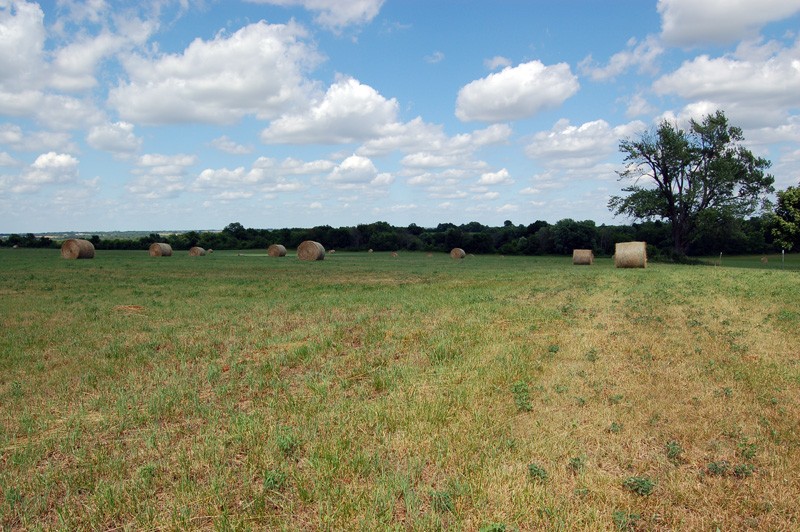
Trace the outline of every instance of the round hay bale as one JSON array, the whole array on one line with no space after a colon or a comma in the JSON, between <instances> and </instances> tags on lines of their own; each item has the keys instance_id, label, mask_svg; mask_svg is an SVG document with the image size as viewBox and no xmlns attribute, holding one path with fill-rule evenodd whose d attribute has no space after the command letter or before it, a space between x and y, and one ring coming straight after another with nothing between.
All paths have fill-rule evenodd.
<instances>
[{"instance_id":1,"label":"round hay bale","mask_svg":"<svg viewBox=\"0 0 800 532\"><path fill-rule=\"evenodd\" d=\"M368 253L373 253L373 249L369 248L371 249L368 249Z\"/></svg>"},{"instance_id":2,"label":"round hay bale","mask_svg":"<svg viewBox=\"0 0 800 532\"><path fill-rule=\"evenodd\" d=\"M18 249L19 247L19 245L15 244L12 247L12 249Z\"/></svg>"},{"instance_id":3,"label":"round hay bale","mask_svg":"<svg viewBox=\"0 0 800 532\"><path fill-rule=\"evenodd\" d=\"M450 257L454 259L462 259L466 257L466 255L465 251L461 248L453 248L450 252Z\"/></svg>"},{"instance_id":4,"label":"round hay bale","mask_svg":"<svg viewBox=\"0 0 800 532\"><path fill-rule=\"evenodd\" d=\"M206 250L200 247L195 246L190 248L188 254L193 257L200 256L205 256L206 254Z\"/></svg>"},{"instance_id":5,"label":"round hay bale","mask_svg":"<svg viewBox=\"0 0 800 532\"><path fill-rule=\"evenodd\" d=\"M634 242L617 243L615 247L614 262L616 268L646 268L647 262L646 242Z\"/></svg>"},{"instance_id":6,"label":"round hay bale","mask_svg":"<svg viewBox=\"0 0 800 532\"><path fill-rule=\"evenodd\" d=\"M768 257L764 256L763 258L762 256L760 260L761 264L768 264Z\"/></svg>"},{"instance_id":7,"label":"round hay bale","mask_svg":"<svg viewBox=\"0 0 800 532\"><path fill-rule=\"evenodd\" d=\"M592 265L594 258L593 251L586 249L573 249L573 265Z\"/></svg>"},{"instance_id":8,"label":"round hay bale","mask_svg":"<svg viewBox=\"0 0 800 532\"><path fill-rule=\"evenodd\" d=\"M172 255L173 251L170 245L166 243L154 243L149 246L149 255L152 257L167 257Z\"/></svg>"},{"instance_id":9,"label":"round hay bale","mask_svg":"<svg viewBox=\"0 0 800 532\"><path fill-rule=\"evenodd\" d=\"M212 249L208 249L207 252L209 254L213 253L215 251Z\"/></svg>"},{"instance_id":10,"label":"round hay bale","mask_svg":"<svg viewBox=\"0 0 800 532\"><path fill-rule=\"evenodd\" d=\"M318 242L306 240L299 245L297 249L297 255L300 260L309 261L324 260L325 256L325 248Z\"/></svg>"},{"instance_id":11,"label":"round hay bale","mask_svg":"<svg viewBox=\"0 0 800 532\"><path fill-rule=\"evenodd\" d=\"M398 253L396 252L392 252L391 255L393 258L397 258L398 257Z\"/></svg>"},{"instance_id":12,"label":"round hay bale","mask_svg":"<svg viewBox=\"0 0 800 532\"><path fill-rule=\"evenodd\" d=\"M270 257L285 257L287 253L286 249L283 245L279 244L273 244L268 247L267 252Z\"/></svg>"},{"instance_id":13,"label":"round hay bale","mask_svg":"<svg viewBox=\"0 0 800 532\"><path fill-rule=\"evenodd\" d=\"M90 241L82 239L67 239L62 243L61 252L61 256L66 259L90 259L95 257L95 250L94 246Z\"/></svg>"}]
</instances>

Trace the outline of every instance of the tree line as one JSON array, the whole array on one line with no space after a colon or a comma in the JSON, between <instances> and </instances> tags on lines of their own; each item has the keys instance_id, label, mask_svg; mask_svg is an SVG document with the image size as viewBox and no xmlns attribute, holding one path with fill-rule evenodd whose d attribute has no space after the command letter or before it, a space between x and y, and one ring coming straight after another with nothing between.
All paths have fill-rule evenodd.
<instances>
[{"instance_id":1,"label":"tree line","mask_svg":"<svg viewBox=\"0 0 800 532\"><path fill-rule=\"evenodd\" d=\"M343 227L319 226L308 228L261 229L244 227L241 223L233 222L220 231L193 231L164 235L154 233L136 238L102 238L96 234L89 238L98 250L146 250L153 242L165 242L177 250L187 250L193 246L219 250L264 250L274 242L294 249L304 240L316 240L329 250L354 251L411 251L448 252L456 246L475 254L536 255L570 255L573 249L592 249L598 257L613 255L615 243L632 240L647 241L651 258L672 258L672 229L669 223L657 220L625 225L598 225L590 220L563 219L553 224L541 220L525 225L507 221L501 226L488 226L475 221L464 224L441 223L434 227L425 228L413 223L407 226L394 226L384 221ZM696 256L724 254L761 254L779 251L781 247L774 240L772 214L748 218L720 217L704 219L688 247L689 254ZM0 245L24 247L58 247L60 243L49 238L26 234L0 239Z\"/></svg>"}]
</instances>

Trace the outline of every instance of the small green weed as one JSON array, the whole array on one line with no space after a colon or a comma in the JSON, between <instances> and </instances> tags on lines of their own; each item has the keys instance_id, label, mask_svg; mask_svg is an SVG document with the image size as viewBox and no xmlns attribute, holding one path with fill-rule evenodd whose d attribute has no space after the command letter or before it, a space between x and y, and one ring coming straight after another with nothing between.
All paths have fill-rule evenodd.
<instances>
[{"instance_id":1,"label":"small green weed","mask_svg":"<svg viewBox=\"0 0 800 532\"><path fill-rule=\"evenodd\" d=\"M756 456L757 450L756 444L748 442L747 440L742 440L738 445L738 449L739 455L748 460L752 460Z\"/></svg>"},{"instance_id":2,"label":"small green weed","mask_svg":"<svg viewBox=\"0 0 800 532\"><path fill-rule=\"evenodd\" d=\"M282 489L286 482L286 475L284 472L277 470L265 470L264 475L263 486L265 490L272 491L278 491Z\"/></svg>"},{"instance_id":3,"label":"small green weed","mask_svg":"<svg viewBox=\"0 0 800 532\"><path fill-rule=\"evenodd\" d=\"M676 441L669 441L665 446L666 450L666 454L669 459L673 461L680 461L683 451L682 445Z\"/></svg>"},{"instance_id":4,"label":"small green weed","mask_svg":"<svg viewBox=\"0 0 800 532\"><path fill-rule=\"evenodd\" d=\"M621 433L624 427L624 424L615 422L612 422L608 430L612 433L616 434Z\"/></svg>"},{"instance_id":5,"label":"small green weed","mask_svg":"<svg viewBox=\"0 0 800 532\"><path fill-rule=\"evenodd\" d=\"M480 527L479 532L505 532L508 530L506 525L503 523L489 523L491 524L484 525Z\"/></svg>"},{"instance_id":6,"label":"small green weed","mask_svg":"<svg viewBox=\"0 0 800 532\"><path fill-rule=\"evenodd\" d=\"M529 476L533 482L546 482L548 475L545 469L537 464L533 463L528 465Z\"/></svg>"},{"instance_id":7,"label":"small green weed","mask_svg":"<svg viewBox=\"0 0 800 532\"><path fill-rule=\"evenodd\" d=\"M613 512L612 519L617 529L622 531L633 530L635 529L638 522L641 518L640 514L636 513L629 513L619 510Z\"/></svg>"},{"instance_id":8,"label":"small green weed","mask_svg":"<svg viewBox=\"0 0 800 532\"><path fill-rule=\"evenodd\" d=\"M598 359L598 352L596 348L591 348L586 354L586 359L590 362L595 363Z\"/></svg>"},{"instance_id":9,"label":"small green weed","mask_svg":"<svg viewBox=\"0 0 800 532\"><path fill-rule=\"evenodd\" d=\"M610 396L608 400L610 405L616 405L623 401L624 396L620 394L616 394L611 396Z\"/></svg>"},{"instance_id":10,"label":"small green weed","mask_svg":"<svg viewBox=\"0 0 800 532\"><path fill-rule=\"evenodd\" d=\"M574 457L569 460L568 467L572 472L578 473L584 470L586 463L586 458L585 454L580 456Z\"/></svg>"},{"instance_id":11,"label":"small green weed","mask_svg":"<svg viewBox=\"0 0 800 532\"><path fill-rule=\"evenodd\" d=\"M709 475L716 476L721 476L727 474L730 468L730 464L726 461L722 460L723 461L715 461L708 463L706 467L706 471Z\"/></svg>"},{"instance_id":12,"label":"small green weed","mask_svg":"<svg viewBox=\"0 0 800 532\"><path fill-rule=\"evenodd\" d=\"M522 412L528 412L532 410L532 406L528 384L522 381L515 382L512 387L512 392L517 409Z\"/></svg>"},{"instance_id":13,"label":"small green weed","mask_svg":"<svg viewBox=\"0 0 800 532\"><path fill-rule=\"evenodd\" d=\"M294 433L290 427L282 427L277 430L275 437L276 444L283 455L287 457L293 454L299 446L299 438Z\"/></svg>"},{"instance_id":14,"label":"small green weed","mask_svg":"<svg viewBox=\"0 0 800 532\"><path fill-rule=\"evenodd\" d=\"M744 478L751 477L756 469L749 463L745 463L735 466L733 472L736 477L740 478Z\"/></svg>"},{"instance_id":15,"label":"small green weed","mask_svg":"<svg viewBox=\"0 0 800 532\"><path fill-rule=\"evenodd\" d=\"M441 513L447 512L453 514L455 507L452 494L448 491L431 491L430 495L431 497L431 505L434 510Z\"/></svg>"},{"instance_id":16,"label":"small green weed","mask_svg":"<svg viewBox=\"0 0 800 532\"><path fill-rule=\"evenodd\" d=\"M647 477L641 477L633 476L628 478L623 482L623 486L630 491L641 496L646 496L651 494L655 486L651 479Z\"/></svg>"},{"instance_id":17,"label":"small green weed","mask_svg":"<svg viewBox=\"0 0 800 532\"><path fill-rule=\"evenodd\" d=\"M14 398L19 398L23 397L24 393L22 385L19 381L12 381L10 388L10 395Z\"/></svg>"}]
</instances>

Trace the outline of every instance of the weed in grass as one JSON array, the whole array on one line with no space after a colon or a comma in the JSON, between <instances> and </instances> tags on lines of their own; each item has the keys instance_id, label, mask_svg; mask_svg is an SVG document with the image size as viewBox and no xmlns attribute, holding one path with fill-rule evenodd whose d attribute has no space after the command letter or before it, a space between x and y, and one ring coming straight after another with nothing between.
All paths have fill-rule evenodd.
<instances>
[{"instance_id":1,"label":"weed in grass","mask_svg":"<svg viewBox=\"0 0 800 532\"><path fill-rule=\"evenodd\" d=\"M522 381L515 382L512 387L512 393L517 409L522 412L528 412L532 410L532 406L528 384Z\"/></svg>"},{"instance_id":2,"label":"weed in grass","mask_svg":"<svg viewBox=\"0 0 800 532\"><path fill-rule=\"evenodd\" d=\"M4 499L6 503L12 508L22 502L22 495L17 487L12 486L8 487L4 490Z\"/></svg>"},{"instance_id":3,"label":"weed in grass","mask_svg":"<svg viewBox=\"0 0 800 532\"><path fill-rule=\"evenodd\" d=\"M581 454L580 456L574 457L569 460L568 467L573 473L579 473L583 471L585 467L586 463L586 456Z\"/></svg>"},{"instance_id":4,"label":"weed in grass","mask_svg":"<svg viewBox=\"0 0 800 532\"><path fill-rule=\"evenodd\" d=\"M622 402L624 396L620 394L616 394L609 397L608 401L610 405L616 405Z\"/></svg>"},{"instance_id":5,"label":"weed in grass","mask_svg":"<svg viewBox=\"0 0 800 532\"><path fill-rule=\"evenodd\" d=\"M683 449L681 445L676 441L670 441L665 444L667 458L675 462L679 461L682 457Z\"/></svg>"},{"instance_id":6,"label":"weed in grass","mask_svg":"<svg viewBox=\"0 0 800 532\"><path fill-rule=\"evenodd\" d=\"M553 344L548 347L548 352L550 356L554 356L555 355L559 352L560 348L558 345Z\"/></svg>"},{"instance_id":7,"label":"weed in grass","mask_svg":"<svg viewBox=\"0 0 800 532\"><path fill-rule=\"evenodd\" d=\"M623 486L630 491L641 496L647 496L651 494L655 486L654 482L649 477L641 477L633 476L628 478L623 482Z\"/></svg>"},{"instance_id":8,"label":"weed in grass","mask_svg":"<svg viewBox=\"0 0 800 532\"><path fill-rule=\"evenodd\" d=\"M586 354L586 359L590 362L595 363L598 359L598 352L596 348L591 348Z\"/></svg>"},{"instance_id":9,"label":"weed in grass","mask_svg":"<svg viewBox=\"0 0 800 532\"><path fill-rule=\"evenodd\" d=\"M479 529L479 532L506 532L511 530L507 528L506 524L502 523L492 523L481 526Z\"/></svg>"},{"instance_id":10,"label":"weed in grass","mask_svg":"<svg viewBox=\"0 0 800 532\"><path fill-rule=\"evenodd\" d=\"M431 505L434 510L441 513L454 513L455 507L452 494L448 491L434 491L436 490L430 492L431 501Z\"/></svg>"},{"instance_id":11,"label":"weed in grass","mask_svg":"<svg viewBox=\"0 0 800 532\"><path fill-rule=\"evenodd\" d=\"M436 346L430 355L430 361L434 364L443 364L453 362L461 357L461 353L457 344L453 342L454 343L443 343Z\"/></svg>"},{"instance_id":12,"label":"weed in grass","mask_svg":"<svg viewBox=\"0 0 800 532\"><path fill-rule=\"evenodd\" d=\"M707 464L706 469L707 474L714 476L722 476L728 473L730 469L730 465L727 461L721 460L723 461L714 461Z\"/></svg>"},{"instance_id":13,"label":"weed in grass","mask_svg":"<svg viewBox=\"0 0 800 532\"><path fill-rule=\"evenodd\" d=\"M142 483L145 488L149 488L151 486L156 473L156 464L148 464L139 468L139 476L142 481Z\"/></svg>"},{"instance_id":14,"label":"weed in grass","mask_svg":"<svg viewBox=\"0 0 800 532\"><path fill-rule=\"evenodd\" d=\"M620 510L612 512L612 519L617 530L624 531L634 530L637 528L637 524L641 518L640 514L636 513L630 513Z\"/></svg>"},{"instance_id":15,"label":"weed in grass","mask_svg":"<svg viewBox=\"0 0 800 532\"><path fill-rule=\"evenodd\" d=\"M741 440L738 445L738 451L739 455L748 460L752 460L756 455L757 451L757 447L755 443L751 443L746 440Z\"/></svg>"},{"instance_id":16,"label":"weed in grass","mask_svg":"<svg viewBox=\"0 0 800 532\"><path fill-rule=\"evenodd\" d=\"M276 444L283 456L288 457L292 455L299 446L300 442L298 437L294 433L291 427L279 427L275 435Z\"/></svg>"},{"instance_id":17,"label":"weed in grass","mask_svg":"<svg viewBox=\"0 0 800 532\"><path fill-rule=\"evenodd\" d=\"M734 467L733 474L738 478L744 478L751 477L756 469L752 465L748 463L743 463L745 464L740 464Z\"/></svg>"},{"instance_id":18,"label":"weed in grass","mask_svg":"<svg viewBox=\"0 0 800 532\"><path fill-rule=\"evenodd\" d=\"M537 464L531 462L528 466L529 479L536 483L540 482L544 482L548 479L548 475L545 469Z\"/></svg>"},{"instance_id":19,"label":"weed in grass","mask_svg":"<svg viewBox=\"0 0 800 532\"><path fill-rule=\"evenodd\" d=\"M19 381L12 381L10 388L10 393L11 397L16 399L24 396L22 385Z\"/></svg>"},{"instance_id":20,"label":"weed in grass","mask_svg":"<svg viewBox=\"0 0 800 532\"><path fill-rule=\"evenodd\" d=\"M621 433L624 427L624 424L616 422L612 422L608 429L610 433L617 434Z\"/></svg>"},{"instance_id":21,"label":"weed in grass","mask_svg":"<svg viewBox=\"0 0 800 532\"><path fill-rule=\"evenodd\" d=\"M263 486L266 491L280 491L284 486L286 482L286 475L283 471L269 469L264 472Z\"/></svg>"}]
</instances>

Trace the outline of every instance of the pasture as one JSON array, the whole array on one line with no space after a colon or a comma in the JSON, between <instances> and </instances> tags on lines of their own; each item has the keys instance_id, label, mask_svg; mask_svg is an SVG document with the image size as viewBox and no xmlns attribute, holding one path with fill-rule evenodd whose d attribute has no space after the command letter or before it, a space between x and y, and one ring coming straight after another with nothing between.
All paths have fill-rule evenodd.
<instances>
[{"instance_id":1,"label":"pasture","mask_svg":"<svg viewBox=\"0 0 800 532\"><path fill-rule=\"evenodd\" d=\"M227 529L476 530L797 529L800 525L800 281L796 267L740 268L723 267L652 264L646 269L616 270L610 259L597 259L593 266L572 266L570 258L476 256L457 261L444 254L337 253L315 262L234 252L152 258L145 252L98 251L92 260L63 260L56 250L1 249L0 264L0 526L6 529Z\"/></svg>"}]
</instances>

